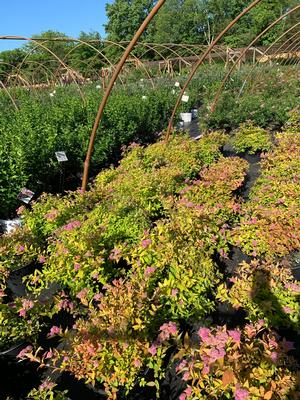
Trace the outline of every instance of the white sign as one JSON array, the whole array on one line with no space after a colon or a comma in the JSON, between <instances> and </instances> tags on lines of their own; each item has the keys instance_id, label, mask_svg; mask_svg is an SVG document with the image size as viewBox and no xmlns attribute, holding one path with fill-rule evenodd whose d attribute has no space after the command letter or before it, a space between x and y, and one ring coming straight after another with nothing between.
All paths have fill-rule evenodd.
<instances>
[{"instance_id":1,"label":"white sign","mask_svg":"<svg viewBox=\"0 0 300 400\"><path fill-rule=\"evenodd\" d=\"M9 220L0 220L0 227L1 225L4 232L5 233L10 233L16 229L17 228L21 226L21 219L19 218L15 218L17 219Z\"/></svg>"},{"instance_id":2,"label":"white sign","mask_svg":"<svg viewBox=\"0 0 300 400\"><path fill-rule=\"evenodd\" d=\"M34 195L34 192L30 191L29 189L23 188L18 196L18 199L26 204L29 204Z\"/></svg>"},{"instance_id":3,"label":"white sign","mask_svg":"<svg viewBox=\"0 0 300 400\"><path fill-rule=\"evenodd\" d=\"M194 137L192 138L195 140L199 140L202 136L202 134L200 134Z\"/></svg>"},{"instance_id":4,"label":"white sign","mask_svg":"<svg viewBox=\"0 0 300 400\"><path fill-rule=\"evenodd\" d=\"M181 102L188 102L189 100L189 96L187 95L183 95L181 100L183 101Z\"/></svg>"},{"instance_id":5,"label":"white sign","mask_svg":"<svg viewBox=\"0 0 300 400\"><path fill-rule=\"evenodd\" d=\"M56 157L58 161L59 162L64 162L68 161L68 159L65 152L63 151L57 151L59 152L55 152Z\"/></svg>"}]
</instances>

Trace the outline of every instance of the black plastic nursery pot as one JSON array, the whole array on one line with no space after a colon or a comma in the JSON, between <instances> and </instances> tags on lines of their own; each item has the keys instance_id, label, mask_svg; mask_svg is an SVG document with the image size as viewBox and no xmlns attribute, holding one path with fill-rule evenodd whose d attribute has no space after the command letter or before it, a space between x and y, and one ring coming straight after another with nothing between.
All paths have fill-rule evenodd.
<instances>
[{"instance_id":1,"label":"black plastic nursery pot","mask_svg":"<svg viewBox=\"0 0 300 400\"><path fill-rule=\"evenodd\" d=\"M15 400L23 400L31 389L38 386L41 380L41 371L38 370L38 364L27 361L20 362L16 357L16 356L21 348L20 346L19 348L11 351L5 355L0 355L0 367L1 371L0 390L0 400L6 400L7 398Z\"/></svg>"},{"instance_id":2,"label":"black plastic nursery pot","mask_svg":"<svg viewBox=\"0 0 300 400\"><path fill-rule=\"evenodd\" d=\"M8 292L10 297L22 297L26 295L26 287L24 283L23 282L23 278L33 273L35 270L40 269L40 265L36 263L32 263L20 268L11 271L7 281L7 290Z\"/></svg>"}]
</instances>

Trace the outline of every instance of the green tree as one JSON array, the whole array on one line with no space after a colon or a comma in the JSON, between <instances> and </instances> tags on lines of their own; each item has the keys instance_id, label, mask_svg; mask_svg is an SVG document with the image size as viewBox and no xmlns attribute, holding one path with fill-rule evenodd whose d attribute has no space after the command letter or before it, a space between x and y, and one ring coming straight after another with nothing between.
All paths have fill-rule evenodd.
<instances>
[{"instance_id":1,"label":"green tree","mask_svg":"<svg viewBox=\"0 0 300 400\"><path fill-rule=\"evenodd\" d=\"M66 40L68 39L67 34L57 31L49 30L40 34L33 35L33 41L31 41L24 46L24 50L28 52L27 65L28 73L32 72L37 80L43 80L42 75L46 73L41 71L46 70L51 74L57 74L57 71L65 71L64 65L67 60L69 51L75 46L74 42ZM37 66L40 65L41 77L37 76L35 70L40 67Z\"/></svg>"},{"instance_id":2,"label":"green tree","mask_svg":"<svg viewBox=\"0 0 300 400\"><path fill-rule=\"evenodd\" d=\"M105 28L107 35L107 39L118 42L123 41L130 41L134 34L151 10L156 2L155 0L116 0L111 4L106 4L106 11L108 22L105 26ZM144 37L149 37L150 31L154 28L150 27L150 29L146 30Z\"/></svg>"},{"instance_id":3,"label":"green tree","mask_svg":"<svg viewBox=\"0 0 300 400\"><path fill-rule=\"evenodd\" d=\"M205 43L205 33L206 23L205 14L200 0L168 0L159 12L154 23L155 25L154 41L158 43Z\"/></svg>"},{"instance_id":4,"label":"green tree","mask_svg":"<svg viewBox=\"0 0 300 400\"><path fill-rule=\"evenodd\" d=\"M68 63L72 68L79 72L86 77L92 77L95 70L99 72L102 66L107 63L103 59L99 52L99 51L103 50L103 43L100 34L97 32L93 32L87 33L82 31L79 36L79 40L85 43L76 43L74 48L70 54L69 53Z\"/></svg>"},{"instance_id":5,"label":"green tree","mask_svg":"<svg viewBox=\"0 0 300 400\"><path fill-rule=\"evenodd\" d=\"M66 34L58 31L49 30L32 36L35 41L31 41L23 47L32 54L38 56L44 60L53 60L55 57L50 53L54 53L59 59L64 59L70 49L74 46L74 42L70 41L67 41L68 37Z\"/></svg>"},{"instance_id":6,"label":"green tree","mask_svg":"<svg viewBox=\"0 0 300 400\"><path fill-rule=\"evenodd\" d=\"M24 59L26 55L26 53L23 49L17 48L18 49L4 51L0 53L0 80L5 83L9 78L10 74L13 74L18 66Z\"/></svg>"}]
</instances>

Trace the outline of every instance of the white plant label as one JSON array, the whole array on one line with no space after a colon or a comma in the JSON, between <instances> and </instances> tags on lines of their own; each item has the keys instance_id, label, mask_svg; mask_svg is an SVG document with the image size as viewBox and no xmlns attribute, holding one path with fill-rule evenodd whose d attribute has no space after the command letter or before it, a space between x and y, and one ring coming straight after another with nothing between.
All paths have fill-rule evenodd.
<instances>
[{"instance_id":1,"label":"white plant label","mask_svg":"<svg viewBox=\"0 0 300 400\"><path fill-rule=\"evenodd\" d=\"M180 83L178 81L176 82L175 83L175 87L180 87Z\"/></svg>"},{"instance_id":2,"label":"white plant label","mask_svg":"<svg viewBox=\"0 0 300 400\"><path fill-rule=\"evenodd\" d=\"M181 100L183 101L181 102L188 102L189 100L189 96L187 95L183 95Z\"/></svg>"},{"instance_id":3,"label":"white plant label","mask_svg":"<svg viewBox=\"0 0 300 400\"><path fill-rule=\"evenodd\" d=\"M18 199L26 204L29 204L33 197L34 196L34 192L30 191L29 189L23 188L20 192L18 196Z\"/></svg>"},{"instance_id":4,"label":"white plant label","mask_svg":"<svg viewBox=\"0 0 300 400\"><path fill-rule=\"evenodd\" d=\"M192 138L195 140L199 140L202 136L202 134L200 134L197 136Z\"/></svg>"},{"instance_id":5,"label":"white plant label","mask_svg":"<svg viewBox=\"0 0 300 400\"><path fill-rule=\"evenodd\" d=\"M0 220L0 227L1 225L5 233L10 233L14 231L17 228L21 226L21 219L19 218L15 218L17 219L9 220Z\"/></svg>"},{"instance_id":6,"label":"white plant label","mask_svg":"<svg viewBox=\"0 0 300 400\"><path fill-rule=\"evenodd\" d=\"M59 162L64 162L68 161L68 159L65 152L63 151L57 151L59 152L55 152L56 157L58 161Z\"/></svg>"}]
</instances>

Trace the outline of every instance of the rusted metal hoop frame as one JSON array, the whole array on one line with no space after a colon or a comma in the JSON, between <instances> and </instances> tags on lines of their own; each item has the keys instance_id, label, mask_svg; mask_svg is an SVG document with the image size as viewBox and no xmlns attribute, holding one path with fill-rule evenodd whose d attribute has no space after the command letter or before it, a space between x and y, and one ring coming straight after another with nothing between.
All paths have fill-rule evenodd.
<instances>
[{"instance_id":1,"label":"rusted metal hoop frame","mask_svg":"<svg viewBox=\"0 0 300 400\"><path fill-rule=\"evenodd\" d=\"M290 52L294 52L294 51L298 52L299 50L299 44L300 38L296 37L293 41L287 48L288 49L288 53ZM286 66L288 61L291 59L288 56L283 63L279 65L284 66ZM299 60L295 60L294 64L291 65L295 65L299 63ZM298 36L300 33L300 31L298 31L296 36ZM292 38L290 38L286 40L288 41ZM300 25L300 22L299 23Z\"/></svg>"},{"instance_id":2,"label":"rusted metal hoop frame","mask_svg":"<svg viewBox=\"0 0 300 400\"><path fill-rule=\"evenodd\" d=\"M70 37L45 38L29 38L21 36L0 36L0 40L11 40L28 41L30 40L35 43L35 47L26 53L23 59L15 67L18 75L21 75L22 66L30 64L29 62L33 63L33 61L28 61L28 58L36 49L41 47L49 53L54 55L55 58L48 60L43 64L43 68L46 68L46 64L55 61L57 62L72 73L73 69L68 66L68 57L79 47L85 45L93 49L96 53L95 58L98 55L106 61L109 66L113 69L115 68L115 64L113 64L105 54L105 50L106 50L114 46L118 47L122 50L126 49L123 42L119 43L106 40L99 41L104 47L102 51L94 46L94 43L98 43L98 40L85 41L83 40ZM163 44L142 42L137 44L136 48L140 47L145 49L143 56L147 54L149 51L153 51L165 61L169 60L172 54L186 65L190 64L184 60L184 57L194 56L200 59L200 55L195 52L204 51L206 46L202 45L176 44L170 43ZM63 58L60 58L45 45L47 42L59 42L76 43L78 44L71 48ZM142 57L138 57L133 54L133 58L139 62L141 68L146 72L147 77L151 82L153 88L154 86L154 82L146 67L147 62L142 60ZM49 70L52 79L51 80L53 84L57 84L57 76L61 66L59 66L54 73ZM222 54L223 46L216 46L213 50L224 62ZM164 56L158 48L166 50L169 54L168 56ZM124 82L119 74L118 78L124 86ZM76 78L72 76L73 82L77 84ZM184 56L178 52L184 52ZM83 93L81 91L81 97L83 97Z\"/></svg>"},{"instance_id":3,"label":"rusted metal hoop frame","mask_svg":"<svg viewBox=\"0 0 300 400\"><path fill-rule=\"evenodd\" d=\"M85 191L87 187L90 161L92 154L97 131L103 114L104 109L114 85L114 84L128 57L140 37L151 21L160 9L164 4L166 0L159 0L140 27L137 31L127 48L118 64L110 81L100 105L93 127L89 143L86 159L84 163L84 167L82 183L82 191Z\"/></svg>"},{"instance_id":4,"label":"rusted metal hoop frame","mask_svg":"<svg viewBox=\"0 0 300 400\"><path fill-rule=\"evenodd\" d=\"M218 101L224 87L227 81L231 74L234 70L239 61L242 60L248 50L263 36L271 29L275 26L282 20L286 17L299 9L300 9L300 4L299 4L281 16L276 20L273 22L254 39L251 42L243 51L236 61L235 61L233 65L224 78L218 90L211 107L211 113L215 112L216 105Z\"/></svg>"},{"instance_id":5,"label":"rusted metal hoop frame","mask_svg":"<svg viewBox=\"0 0 300 400\"><path fill-rule=\"evenodd\" d=\"M1 86L12 102L13 105L18 112L19 109L15 101L15 100L8 89L4 83L5 82L0 81L1 82ZM43 68L45 70L45 74L48 69L44 64L37 61L27 61L28 64L37 64L39 68ZM0 61L0 65L7 65L13 68L18 68L18 65L16 66L10 63ZM24 82L25 80L25 79L22 75L20 70L18 70L18 76L20 76L21 77ZM11 76L11 72L6 74L7 78L7 82L9 80L12 75ZM53 75L52 71L49 70L48 72ZM48 79L48 77L46 74L45 77L46 75ZM29 86L27 85L26 85L27 87Z\"/></svg>"},{"instance_id":6,"label":"rusted metal hoop frame","mask_svg":"<svg viewBox=\"0 0 300 400\"><path fill-rule=\"evenodd\" d=\"M294 40L293 40L296 37L300 34L300 31L297 31L295 34L290 37L283 43L278 48L275 53L272 53L272 56L275 56L284 48L284 51L292 46L292 49L295 45L296 39ZM272 49L277 42L285 36L292 30L297 26L300 25L300 21L286 31L276 40L269 46L263 54L262 56L266 55L267 52ZM252 67L248 74L246 78L246 80L248 79L251 73L258 64L258 60ZM292 39L293 41L290 44L286 49L284 46ZM287 61L283 64L281 64L281 66L285 66ZM298 44L300 38L297 38L297 42ZM258 74L255 75L258 76Z\"/></svg>"},{"instance_id":7,"label":"rusted metal hoop frame","mask_svg":"<svg viewBox=\"0 0 300 400\"><path fill-rule=\"evenodd\" d=\"M295 29L296 26L300 25L300 21L287 30L282 34L270 45L269 45L261 55L261 57L264 57L275 45L277 43L285 36L294 29ZM254 70L257 66L259 62L260 61L256 61L252 66L249 72L248 72L244 81L243 87L244 87L249 79L253 80L253 75L251 75ZM272 57L274 55L276 56L279 52L286 44L286 43L300 33L298 30L293 36L289 38L283 43L279 46L275 53L272 53ZM258 71L255 75L255 77L259 76L259 75ZM241 97L241 90L237 98Z\"/></svg>"},{"instance_id":8,"label":"rusted metal hoop frame","mask_svg":"<svg viewBox=\"0 0 300 400\"><path fill-rule=\"evenodd\" d=\"M81 90L71 69L53 52L45 46L44 45L48 40L43 39L42 41L38 41L32 38L28 38L23 36L12 36L9 38L16 40L21 40L25 41L32 42L36 45L35 46L30 52L28 52L22 61L18 66L19 70L20 69L29 56L35 49L40 47L53 56L66 70L70 71L71 76L75 85L76 85L81 96L84 102L85 100L84 96Z\"/></svg>"},{"instance_id":9,"label":"rusted metal hoop frame","mask_svg":"<svg viewBox=\"0 0 300 400\"><path fill-rule=\"evenodd\" d=\"M82 191L86 190L90 158L93 150L93 146L97 130L99 126L103 112L105 106L114 84L127 58L136 44L141 35L158 11L164 4L166 0L159 0L155 7L154 7L132 39L122 57L116 68L100 105L93 128L90 139L89 147L84 165L84 171L82 185ZM245 15L262 0L255 0L236 17L218 36L211 44L194 66L187 80L184 85L178 98L170 119L166 137L167 141L172 129L173 121L183 95L191 80L205 59L223 36ZM270 25L269 29L277 23L284 17L288 15L292 12L300 8L300 5L287 13L272 24ZM255 43L265 32L265 31L256 37ZM41 44L41 46L47 51L52 52ZM22 38L24 40L30 40L36 42L32 39ZM54 54L52 55L60 61L62 61ZM247 50L245 50L240 58L245 54ZM252 43L247 49L252 46Z\"/></svg>"},{"instance_id":10,"label":"rusted metal hoop frame","mask_svg":"<svg viewBox=\"0 0 300 400\"><path fill-rule=\"evenodd\" d=\"M266 54L266 52L270 50L275 44L278 40L275 40L265 51L262 55L262 56ZM253 66L249 73L248 74L245 81L248 79L250 74L253 69L254 71L255 66L257 66L258 62L258 60ZM286 42L284 44L279 47L279 49L277 49L275 53L272 53L272 56L276 56L279 52L279 51ZM288 33L288 31L292 30L295 26L295 25L287 31L282 35L279 37L281 37ZM213 105L213 106L211 110L212 114L215 110L213 107L216 107L217 103ZM222 86L222 90L224 89L225 85L226 82L225 81L223 88ZM231 75L233 71L230 71L230 75ZM282 65L286 65L287 60L286 62ZM229 77L228 77L226 81L227 81ZM297 35L299 33L298 31ZM297 25L300 23L296 24ZM237 61L238 63L238 60Z\"/></svg>"},{"instance_id":11,"label":"rusted metal hoop frame","mask_svg":"<svg viewBox=\"0 0 300 400\"><path fill-rule=\"evenodd\" d=\"M67 57L74 51L78 48L82 46L82 45L86 45L94 50L102 57L106 60L111 68L114 68L114 66L106 56L98 49L94 46L87 42L83 41L79 39L74 39L72 37L70 41L77 43L78 43L74 48L70 49L64 57L62 61L65 62L66 62ZM124 84L120 76L119 78L120 80L122 84ZM58 74L59 68L58 68L55 73L56 74Z\"/></svg>"},{"instance_id":12,"label":"rusted metal hoop frame","mask_svg":"<svg viewBox=\"0 0 300 400\"><path fill-rule=\"evenodd\" d=\"M255 0L238 15L234 20L230 22L227 26L217 37L211 44L207 49L199 60L194 66L191 72L182 88L178 97L170 119L166 134L166 138L165 139L167 143L169 139L171 132L173 128L173 122L177 111L181 102L182 97L184 94L189 84L193 78L197 71L211 51L228 31L245 15L250 11L258 4L263 0Z\"/></svg>"},{"instance_id":13,"label":"rusted metal hoop frame","mask_svg":"<svg viewBox=\"0 0 300 400\"><path fill-rule=\"evenodd\" d=\"M116 80L127 58L136 44L141 35L162 6L164 5L166 0L159 0L140 27L134 36L118 64L118 65L110 81L107 89L99 107L98 112L93 127L89 143L89 145L84 165L82 184L82 191L85 191L87 187L90 161L98 128L101 121L104 109ZM169 138L172 128L174 118L182 97L189 83L207 56L223 36L245 15L258 4L262 0L254 0L251 4L242 11L218 36L211 44L193 68L178 98L174 109L171 116L166 136L166 141Z\"/></svg>"},{"instance_id":14,"label":"rusted metal hoop frame","mask_svg":"<svg viewBox=\"0 0 300 400\"><path fill-rule=\"evenodd\" d=\"M122 44L125 42L119 42L119 43L111 41L106 40L103 42L108 43L110 43L110 46L109 45L106 49L110 48L110 47L115 46L119 47L126 52L126 47ZM152 87L154 88L155 86L152 78L148 72L142 61L137 57L134 54L133 56L136 61L141 63L146 73L146 74L151 82ZM114 69L118 68L114 66ZM117 79L119 78L119 73Z\"/></svg>"}]
</instances>

